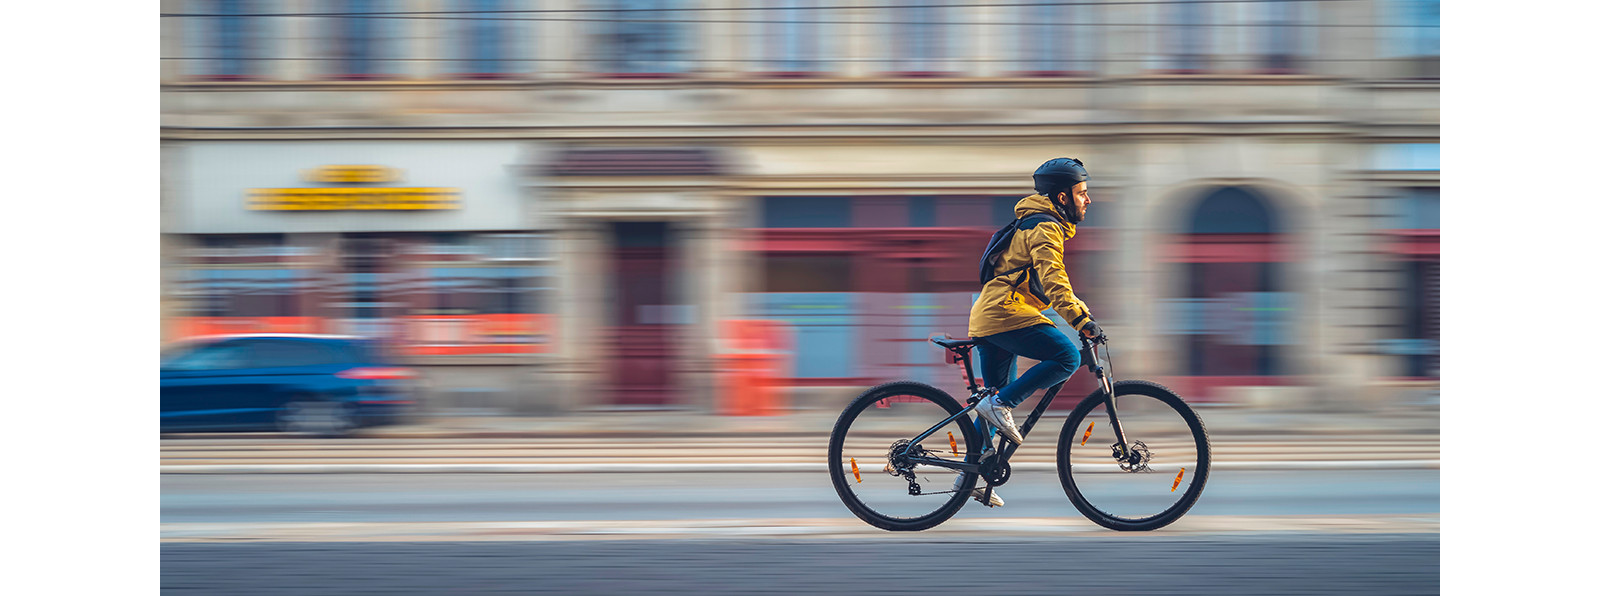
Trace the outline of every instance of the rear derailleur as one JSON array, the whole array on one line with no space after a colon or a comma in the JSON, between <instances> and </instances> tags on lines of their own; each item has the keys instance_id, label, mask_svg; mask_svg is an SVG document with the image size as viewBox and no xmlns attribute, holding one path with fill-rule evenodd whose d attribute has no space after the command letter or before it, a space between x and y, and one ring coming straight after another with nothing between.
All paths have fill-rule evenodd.
<instances>
[{"instance_id":1,"label":"rear derailleur","mask_svg":"<svg viewBox=\"0 0 1600 596\"><path fill-rule=\"evenodd\" d=\"M916 481L916 475L913 469L916 465L909 460L913 457L922 457L928 454L920 445L911 445L909 440L902 439L893 443L888 454L888 464L884 470L891 475L904 477L908 482L908 494L919 497L922 493L921 487Z\"/></svg>"}]
</instances>

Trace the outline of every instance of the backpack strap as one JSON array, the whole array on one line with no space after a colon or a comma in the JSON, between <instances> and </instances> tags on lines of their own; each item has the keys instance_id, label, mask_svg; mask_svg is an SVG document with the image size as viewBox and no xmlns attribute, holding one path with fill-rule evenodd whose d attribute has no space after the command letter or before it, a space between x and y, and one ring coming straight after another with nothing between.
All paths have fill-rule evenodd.
<instances>
[{"instance_id":1,"label":"backpack strap","mask_svg":"<svg viewBox=\"0 0 1600 596\"><path fill-rule=\"evenodd\" d=\"M1028 215L1021 219L1016 227L1017 231L1031 229L1046 220L1062 223L1059 217L1051 213L1041 212ZM1033 266L1029 264L1003 272L994 274L997 279L1021 271L1027 271L1031 273ZM1014 288L1019 286L1030 277L1026 274L1013 283L1007 283Z\"/></svg>"},{"instance_id":2,"label":"backpack strap","mask_svg":"<svg viewBox=\"0 0 1600 596\"><path fill-rule=\"evenodd\" d=\"M1035 213L1023 218L1016 229L1021 230L1031 229L1046 220L1061 224L1061 219L1052 213L1044 212L1039 213Z\"/></svg>"}]
</instances>

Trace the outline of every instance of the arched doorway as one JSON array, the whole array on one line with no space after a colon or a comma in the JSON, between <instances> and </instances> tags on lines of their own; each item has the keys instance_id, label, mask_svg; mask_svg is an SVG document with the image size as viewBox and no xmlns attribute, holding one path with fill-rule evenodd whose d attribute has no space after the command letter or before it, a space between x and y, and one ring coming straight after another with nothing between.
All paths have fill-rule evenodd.
<instances>
[{"instance_id":1,"label":"arched doorway","mask_svg":"<svg viewBox=\"0 0 1600 596\"><path fill-rule=\"evenodd\" d=\"M1290 344L1295 297L1286 284L1292 260L1282 215L1262 193L1248 187L1226 186L1207 189L1179 221L1180 229L1171 261L1177 266L1180 313L1177 332L1183 336L1184 374L1192 379L1194 392L1208 394L1216 386L1278 384L1281 376L1289 374L1284 347Z\"/></svg>"}]
</instances>

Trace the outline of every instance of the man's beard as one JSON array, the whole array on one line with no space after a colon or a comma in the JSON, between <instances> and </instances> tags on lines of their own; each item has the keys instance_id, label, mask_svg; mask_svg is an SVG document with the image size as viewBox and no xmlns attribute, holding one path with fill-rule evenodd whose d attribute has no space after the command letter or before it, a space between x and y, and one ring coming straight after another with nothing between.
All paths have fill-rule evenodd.
<instances>
[{"instance_id":1,"label":"man's beard","mask_svg":"<svg viewBox=\"0 0 1600 596\"><path fill-rule=\"evenodd\" d=\"M1063 204L1058 203L1058 210L1064 217L1066 221L1075 225L1081 223L1084 219L1083 214L1076 206L1070 203Z\"/></svg>"}]
</instances>

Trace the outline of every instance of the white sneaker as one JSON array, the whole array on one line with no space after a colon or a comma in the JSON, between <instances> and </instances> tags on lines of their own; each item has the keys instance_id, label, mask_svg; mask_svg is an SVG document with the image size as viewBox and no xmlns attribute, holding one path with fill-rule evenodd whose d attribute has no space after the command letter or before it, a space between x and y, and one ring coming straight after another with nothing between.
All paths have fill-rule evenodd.
<instances>
[{"instance_id":1,"label":"white sneaker","mask_svg":"<svg viewBox=\"0 0 1600 596\"><path fill-rule=\"evenodd\" d=\"M1004 501L997 492L991 490L989 502L984 502L984 488L980 486L972 489L970 494L973 499L979 503L991 507L1000 507L1004 505ZM959 488L964 478L964 473L958 474L953 488Z\"/></svg>"},{"instance_id":2,"label":"white sneaker","mask_svg":"<svg viewBox=\"0 0 1600 596\"><path fill-rule=\"evenodd\" d=\"M990 507L1001 507L1005 503L998 493L992 490L990 492L990 501L986 503L983 499L984 489L980 487L972 489L971 494L972 498L976 501Z\"/></svg>"},{"instance_id":3,"label":"white sneaker","mask_svg":"<svg viewBox=\"0 0 1600 596\"><path fill-rule=\"evenodd\" d=\"M976 405L975 411L985 420L1014 443L1020 444L1022 440L1021 434L1012 417L1012 408L998 404L995 400L995 395L990 395Z\"/></svg>"}]
</instances>

